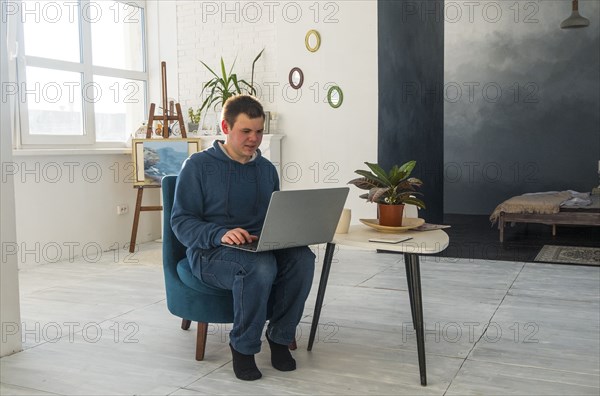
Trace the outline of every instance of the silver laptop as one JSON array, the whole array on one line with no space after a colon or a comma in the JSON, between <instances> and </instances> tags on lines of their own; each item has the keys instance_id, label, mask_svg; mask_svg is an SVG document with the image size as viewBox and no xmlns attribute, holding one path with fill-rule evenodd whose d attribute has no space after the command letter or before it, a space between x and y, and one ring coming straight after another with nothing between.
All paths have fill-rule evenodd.
<instances>
[{"instance_id":1,"label":"silver laptop","mask_svg":"<svg viewBox=\"0 0 600 396\"><path fill-rule=\"evenodd\" d=\"M237 245L233 244L222 244L225 246L255 252L274 250L330 242L333 237L349 191L348 186L338 188L278 191L272 194L259 239L253 243Z\"/></svg>"}]
</instances>

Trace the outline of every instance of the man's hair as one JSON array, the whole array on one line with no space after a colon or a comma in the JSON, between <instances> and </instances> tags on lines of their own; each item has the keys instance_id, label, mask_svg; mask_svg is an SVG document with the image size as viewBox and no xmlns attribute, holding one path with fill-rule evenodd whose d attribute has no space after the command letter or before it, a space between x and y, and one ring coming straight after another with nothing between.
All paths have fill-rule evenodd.
<instances>
[{"instance_id":1,"label":"man's hair","mask_svg":"<svg viewBox=\"0 0 600 396\"><path fill-rule=\"evenodd\" d=\"M251 119L262 117L264 120L265 114L262 105L256 98L250 95L241 94L241 95L232 96L228 99L223 106L222 113L222 119L224 119L230 127L233 127L236 120L239 114L246 114Z\"/></svg>"}]
</instances>

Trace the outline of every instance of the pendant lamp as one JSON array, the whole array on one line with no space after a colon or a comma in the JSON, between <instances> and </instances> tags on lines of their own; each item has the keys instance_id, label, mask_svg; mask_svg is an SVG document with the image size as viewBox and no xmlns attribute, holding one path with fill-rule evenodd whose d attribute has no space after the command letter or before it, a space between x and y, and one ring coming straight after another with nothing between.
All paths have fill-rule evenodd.
<instances>
[{"instance_id":1,"label":"pendant lamp","mask_svg":"<svg viewBox=\"0 0 600 396\"><path fill-rule=\"evenodd\" d=\"M590 21L586 18L580 15L578 9L578 0L572 0L572 12L571 16L566 19L562 22L560 26L562 29L581 28L589 26Z\"/></svg>"}]
</instances>

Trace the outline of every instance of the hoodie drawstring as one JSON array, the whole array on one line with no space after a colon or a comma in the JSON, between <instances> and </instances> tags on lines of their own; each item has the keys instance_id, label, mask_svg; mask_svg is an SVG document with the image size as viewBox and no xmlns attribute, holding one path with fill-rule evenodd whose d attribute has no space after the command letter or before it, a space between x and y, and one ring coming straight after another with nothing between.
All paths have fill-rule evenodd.
<instances>
[{"instance_id":1,"label":"hoodie drawstring","mask_svg":"<svg viewBox=\"0 0 600 396\"><path fill-rule=\"evenodd\" d=\"M254 214L258 214L259 209L260 193L260 188L259 188L261 177L261 167L256 165L255 164L256 172L256 178L255 182L256 188L256 192L255 196L256 196L254 207Z\"/></svg>"},{"instance_id":2,"label":"hoodie drawstring","mask_svg":"<svg viewBox=\"0 0 600 396\"><path fill-rule=\"evenodd\" d=\"M231 174L233 171L233 165L230 161L228 164L227 180L226 183L225 204L225 209L226 215L228 219L231 219L231 215L229 209L229 198L230 188L231 178Z\"/></svg>"}]
</instances>

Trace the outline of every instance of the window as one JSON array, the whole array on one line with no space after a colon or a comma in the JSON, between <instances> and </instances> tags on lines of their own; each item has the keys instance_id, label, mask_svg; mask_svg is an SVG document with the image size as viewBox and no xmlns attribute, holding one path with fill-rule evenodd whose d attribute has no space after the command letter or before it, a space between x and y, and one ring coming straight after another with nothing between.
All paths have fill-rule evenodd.
<instances>
[{"instance_id":1,"label":"window","mask_svg":"<svg viewBox=\"0 0 600 396\"><path fill-rule=\"evenodd\" d=\"M18 52L16 74L20 132L20 140L23 145L78 144L105 146L123 146L132 132L145 120L147 107L147 88L148 76L146 64L145 12L144 2L100 0L25 0L7 3L5 14L14 16Z\"/></svg>"}]
</instances>

